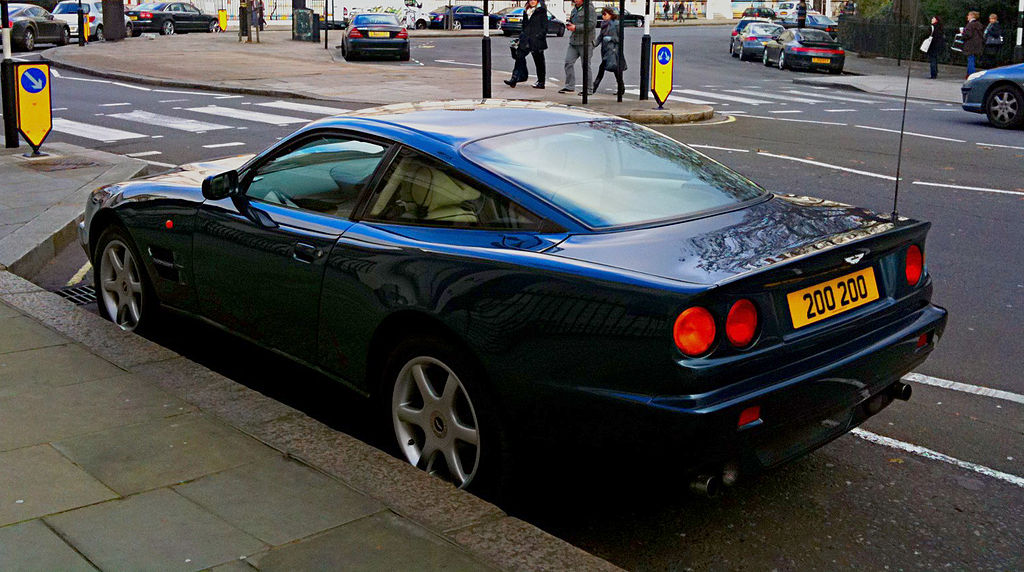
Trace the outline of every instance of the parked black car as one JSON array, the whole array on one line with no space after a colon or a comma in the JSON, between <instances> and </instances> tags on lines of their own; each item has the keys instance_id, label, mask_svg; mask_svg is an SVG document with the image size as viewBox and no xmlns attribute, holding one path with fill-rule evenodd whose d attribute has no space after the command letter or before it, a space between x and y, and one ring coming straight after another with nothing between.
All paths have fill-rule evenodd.
<instances>
[{"instance_id":1,"label":"parked black car","mask_svg":"<svg viewBox=\"0 0 1024 572\"><path fill-rule=\"evenodd\" d=\"M780 69L794 68L815 69L823 69L835 74L841 73L845 62L845 52L839 43L825 31L805 28L787 30L764 45L763 62L766 67L776 62Z\"/></svg>"},{"instance_id":2,"label":"parked black car","mask_svg":"<svg viewBox=\"0 0 1024 572\"><path fill-rule=\"evenodd\" d=\"M138 36L145 32L158 32L162 35L194 31L213 32L219 30L219 24L217 16L204 13L190 3L177 2L161 3L142 4L126 12L132 24L132 36Z\"/></svg>"},{"instance_id":3,"label":"parked black car","mask_svg":"<svg viewBox=\"0 0 1024 572\"><path fill-rule=\"evenodd\" d=\"M382 13L358 14L353 18L341 45L343 57L348 60L367 55L375 55L396 56L403 61L408 61L410 57L410 44L407 29L400 24L395 15Z\"/></svg>"},{"instance_id":4,"label":"parked black car","mask_svg":"<svg viewBox=\"0 0 1024 572\"><path fill-rule=\"evenodd\" d=\"M465 29L482 29L484 12L481 7L468 5L461 5L457 6L446 6L432 11L430 17L429 28L436 29L447 29L447 19L452 16L451 28L455 30ZM498 29L502 16L495 13L490 13L490 29Z\"/></svg>"},{"instance_id":5,"label":"parked black car","mask_svg":"<svg viewBox=\"0 0 1024 572\"><path fill-rule=\"evenodd\" d=\"M504 13L500 22L500 29L505 36L511 36L520 34L522 30L523 25L522 21L524 8L514 8ZM564 23L548 11L547 34L549 35L564 36L566 28Z\"/></svg>"},{"instance_id":6,"label":"parked black car","mask_svg":"<svg viewBox=\"0 0 1024 572\"><path fill-rule=\"evenodd\" d=\"M622 14L619 19L623 27L644 27L644 16L641 14L634 14L626 10ZM613 9L618 12L617 6L613 6Z\"/></svg>"},{"instance_id":7,"label":"parked black car","mask_svg":"<svg viewBox=\"0 0 1024 572\"><path fill-rule=\"evenodd\" d=\"M772 9L768 7L760 6L762 7L749 7L744 10L741 16L743 18L762 18L775 19L777 16L776 12Z\"/></svg>"},{"instance_id":8,"label":"parked black car","mask_svg":"<svg viewBox=\"0 0 1024 572\"><path fill-rule=\"evenodd\" d=\"M39 6L26 4L9 4L9 14L11 33L12 48L16 46L27 51L32 51L37 43L55 43L59 45L66 45L70 39L70 30L66 23L54 17L50 12Z\"/></svg>"}]
</instances>

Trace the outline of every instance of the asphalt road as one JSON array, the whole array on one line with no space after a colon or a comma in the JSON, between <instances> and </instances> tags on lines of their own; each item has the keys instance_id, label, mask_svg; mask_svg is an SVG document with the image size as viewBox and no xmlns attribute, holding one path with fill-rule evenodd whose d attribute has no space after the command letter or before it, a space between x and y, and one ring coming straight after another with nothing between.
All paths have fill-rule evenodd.
<instances>
[{"instance_id":1,"label":"asphalt road","mask_svg":"<svg viewBox=\"0 0 1024 572\"><path fill-rule=\"evenodd\" d=\"M717 501L690 498L680 477L617 463L617 452L609 450L577 472L567 471L516 511L553 533L629 569L841 568L894 569L1021 569L1024 565L1024 406L1011 396L1024 394L1024 345L1019 341L1024 303L1024 250L1020 245L1024 191L1024 135L988 127L982 117L962 112L954 105L912 101L908 108L899 207L900 214L933 222L925 257L935 281L934 301L951 310L948 331L919 374L1014 393L1003 399L915 384L914 400L894 404L864 426L868 434L846 436L803 459L757 479L744 481ZM901 100L855 92L818 90L791 82L802 75L737 61L727 55L727 28L654 28L655 40L675 41L682 58L676 77L676 96L713 103L722 116L717 122L662 129L773 190L823 197L891 212ZM144 158L160 166L260 149L325 111L295 106L317 102L232 96L122 84L62 72L53 85L57 118L139 135L111 140L91 138L74 125L50 138ZM342 430L380 445L358 400L324 380L208 328L179 320L158 341L212 368L303 409ZM480 38L415 39L413 57L425 65L465 66L478 54ZM71 247L37 281L55 289L84 264L84 256ZM559 78L565 39L550 38L549 76ZM137 110L177 119L176 128L139 124ZM182 118L224 126L198 134L182 129ZM495 96L532 97L536 90L495 86ZM256 121L252 111L287 117L276 124ZM277 382L282 379L304 379L302 392ZM627 30L629 44L638 51L639 30ZM871 434L891 438L899 443L868 443ZM325 107L358 108L364 103L321 103ZM503 40L495 39L495 54L502 53ZM636 85L635 65L626 82Z\"/></svg>"}]
</instances>

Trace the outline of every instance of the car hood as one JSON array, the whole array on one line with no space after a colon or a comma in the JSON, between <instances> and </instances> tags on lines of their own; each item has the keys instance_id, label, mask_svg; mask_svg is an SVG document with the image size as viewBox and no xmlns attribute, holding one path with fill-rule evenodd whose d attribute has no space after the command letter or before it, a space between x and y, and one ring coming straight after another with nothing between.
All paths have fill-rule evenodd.
<instances>
[{"instance_id":1,"label":"car hood","mask_svg":"<svg viewBox=\"0 0 1024 572\"><path fill-rule=\"evenodd\" d=\"M150 183L165 184L171 186L201 186L203 181L206 177L239 168L254 156L253 154L246 154L208 161L184 164L168 172L155 175L146 178Z\"/></svg>"},{"instance_id":2,"label":"car hood","mask_svg":"<svg viewBox=\"0 0 1024 572\"><path fill-rule=\"evenodd\" d=\"M741 209L694 220L661 226L604 233L573 235L548 252L554 255L696 284L720 284L745 274L816 253L846 243L890 230L894 227L890 219L861 208L815 198L776 195L770 199Z\"/></svg>"}]
</instances>

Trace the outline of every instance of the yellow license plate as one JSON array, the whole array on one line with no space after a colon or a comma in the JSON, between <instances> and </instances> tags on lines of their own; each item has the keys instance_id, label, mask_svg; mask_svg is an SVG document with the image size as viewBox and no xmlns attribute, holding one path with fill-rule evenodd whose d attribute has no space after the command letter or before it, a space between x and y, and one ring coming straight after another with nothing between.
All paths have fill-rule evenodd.
<instances>
[{"instance_id":1,"label":"yellow license plate","mask_svg":"<svg viewBox=\"0 0 1024 572\"><path fill-rule=\"evenodd\" d=\"M137 16L131 15L133 16L129 16L130 20L138 20L138 16Z\"/></svg>"},{"instance_id":2,"label":"yellow license plate","mask_svg":"<svg viewBox=\"0 0 1024 572\"><path fill-rule=\"evenodd\" d=\"M826 64L830 63L831 60L828 58L812 58L812 63Z\"/></svg>"},{"instance_id":3,"label":"yellow license plate","mask_svg":"<svg viewBox=\"0 0 1024 572\"><path fill-rule=\"evenodd\" d=\"M386 38L390 37L390 33L388 32L384 32L376 31L378 32L370 31L368 34L369 37L374 38Z\"/></svg>"},{"instance_id":4,"label":"yellow license plate","mask_svg":"<svg viewBox=\"0 0 1024 572\"><path fill-rule=\"evenodd\" d=\"M794 328L799 328L828 318L879 299L879 294L873 268L866 269L787 294L787 300Z\"/></svg>"}]
</instances>

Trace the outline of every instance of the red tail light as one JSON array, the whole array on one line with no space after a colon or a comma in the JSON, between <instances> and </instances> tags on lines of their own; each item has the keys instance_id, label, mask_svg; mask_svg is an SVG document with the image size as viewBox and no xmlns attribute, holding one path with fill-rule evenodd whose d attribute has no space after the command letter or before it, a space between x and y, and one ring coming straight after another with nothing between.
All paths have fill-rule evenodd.
<instances>
[{"instance_id":1,"label":"red tail light","mask_svg":"<svg viewBox=\"0 0 1024 572\"><path fill-rule=\"evenodd\" d=\"M149 12L141 12L139 16L140 18L145 19L151 19L153 18L153 14Z\"/></svg>"},{"instance_id":2,"label":"red tail light","mask_svg":"<svg viewBox=\"0 0 1024 572\"><path fill-rule=\"evenodd\" d=\"M760 406L752 406L742 411L738 420L738 427L742 427L756 422L760 420Z\"/></svg>"},{"instance_id":3,"label":"red tail light","mask_svg":"<svg viewBox=\"0 0 1024 572\"><path fill-rule=\"evenodd\" d=\"M350 38L361 38L363 37L361 33L358 29L354 28L351 28L347 35Z\"/></svg>"},{"instance_id":4,"label":"red tail light","mask_svg":"<svg viewBox=\"0 0 1024 572\"><path fill-rule=\"evenodd\" d=\"M88 18L89 23L94 23L96 20L95 16L90 15Z\"/></svg>"},{"instance_id":5,"label":"red tail light","mask_svg":"<svg viewBox=\"0 0 1024 572\"><path fill-rule=\"evenodd\" d=\"M923 267L924 261L922 252L917 245L911 245L907 250L906 254L905 273L907 283L912 286L916 286L919 283L923 273Z\"/></svg>"},{"instance_id":6,"label":"red tail light","mask_svg":"<svg viewBox=\"0 0 1024 572\"><path fill-rule=\"evenodd\" d=\"M825 54L833 54L837 55L844 54L844 51L840 49L828 49L814 48L798 47L794 47L790 50L797 53Z\"/></svg>"},{"instance_id":7,"label":"red tail light","mask_svg":"<svg viewBox=\"0 0 1024 572\"><path fill-rule=\"evenodd\" d=\"M754 304L750 300L742 299L734 303L728 314L725 329L727 338L734 347L742 348L750 345L756 335L758 324L758 313Z\"/></svg>"},{"instance_id":8,"label":"red tail light","mask_svg":"<svg viewBox=\"0 0 1024 572\"><path fill-rule=\"evenodd\" d=\"M733 30L731 35L733 36L737 36L738 35L738 31L737 30Z\"/></svg>"},{"instance_id":9,"label":"red tail light","mask_svg":"<svg viewBox=\"0 0 1024 572\"><path fill-rule=\"evenodd\" d=\"M398 32L395 37L399 39L407 39L408 37L408 33L406 28L404 28Z\"/></svg>"},{"instance_id":10,"label":"red tail light","mask_svg":"<svg viewBox=\"0 0 1024 572\"><path fill-rule=\"evenodd\" d=\"M681 313L675 322L673 330L674 341L679 349L685 354L691 356L698 356L707 352L713 344L716 333L715 321L709 311L702 307L692 307Z\"/></svg>"}]
</instances>

